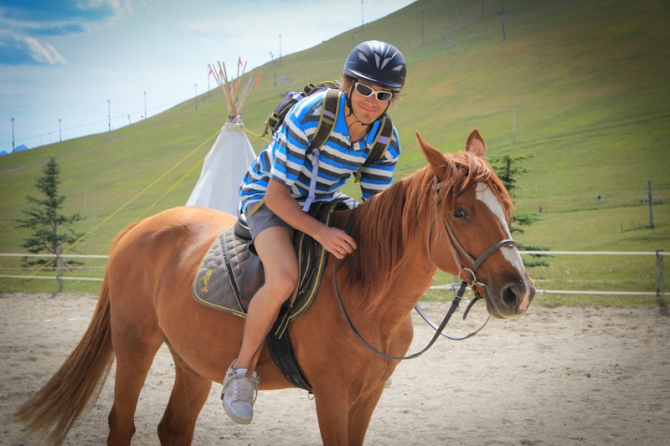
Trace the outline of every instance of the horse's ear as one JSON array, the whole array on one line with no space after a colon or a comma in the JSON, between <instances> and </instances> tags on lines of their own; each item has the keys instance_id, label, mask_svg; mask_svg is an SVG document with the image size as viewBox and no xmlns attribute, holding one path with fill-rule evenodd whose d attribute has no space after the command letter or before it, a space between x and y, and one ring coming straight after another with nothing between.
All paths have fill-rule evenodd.
<instances>
[{"instance_id":1,"label":"horse's ear","mask_svg":"<svg viewBox=\"0 0 670 446\"><path fill-rule=\"evenodd\" d=\"M445 159L444 155L431 145L426 142L422 139L418 133L416 133L417 138L421 149L425 157L431 166L438 178L443 179Z\"/></svg>"},{"instance_id":2,"label":"horse's ear","mask_svg":"<svg viewBox=\"0 0 670 446\"><path fill-rule=\"evenodd\" d=\"M469 136L466 145L466 151L483 158L486 153L486 146L484 141L477 129L475 129Z\"/></svg>"}]
</instances>

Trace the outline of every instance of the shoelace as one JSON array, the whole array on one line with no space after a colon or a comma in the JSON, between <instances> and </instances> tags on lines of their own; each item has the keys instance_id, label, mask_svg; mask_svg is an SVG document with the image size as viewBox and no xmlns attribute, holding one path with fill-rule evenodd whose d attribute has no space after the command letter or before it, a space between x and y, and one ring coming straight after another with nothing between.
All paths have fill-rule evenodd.
<instances>
[{"instance_id":1,"label":"shoelace","mask_svg":"<svg viewBox=\"0 0 670 446\"><path fill-rule=\"evenodd\" d=\"M233 387L233 400L254 403L257 395L257 386L255 378L248 379L243 375L236 375L231 378Z\"/></svg>"}]
</instances>

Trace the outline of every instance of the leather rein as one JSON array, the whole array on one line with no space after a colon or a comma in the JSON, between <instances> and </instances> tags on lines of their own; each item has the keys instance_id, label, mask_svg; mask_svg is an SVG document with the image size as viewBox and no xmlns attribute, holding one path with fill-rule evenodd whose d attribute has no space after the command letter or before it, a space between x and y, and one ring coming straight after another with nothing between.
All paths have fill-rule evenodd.
<instances>
[{"instance_id":1,"label":"leather rein","mask_svg":"<svg viewBox=\"0 0 670 446\"><path fill-rule=\"evenodd\" d=\"M337 283L337 270L338 258L334 262L334 286L337 299L347 324L359 340L368 348L378 355L390 360L402 360L415 358L426 352L436 341L441 335L453 340L463 340L471 337L478 333L487 323L490 316L479 329L463 337L456 337L443 332L449 320L458 307L462 297L467 287L471 287L475 296L464 313L463 319L465 319L473 304L481 298L474 286L486 287L485 283L477 281L476 271L489 256L503 247L512 246L519 246L513 239L503 239L490 247L476 259L471 256L458 240L445 217L443 221L448 236L447 240L453 256L459 268L458 276L462 281L458 291L448 311L439 326L433 322L417 304L414 308L436 332L427 345L421 351L402 357L389 355L377 349L366 341L353 324L344 306ZM437 192L444 186L445 182L438 182L436 177L432 189L434 193L435 222L438 218L439 196ZM345 231L348 235L355 220L357 208L353 211ZM464 266L459 251L471 264L470 269ZM434 264L430 258L430 229L429 227L427 248L430 261ZM460 275L465 272L469 273L468 280L463 280ZM435 241L439 240L439 230L435 239Z\"/></svg>"}]
</instances>

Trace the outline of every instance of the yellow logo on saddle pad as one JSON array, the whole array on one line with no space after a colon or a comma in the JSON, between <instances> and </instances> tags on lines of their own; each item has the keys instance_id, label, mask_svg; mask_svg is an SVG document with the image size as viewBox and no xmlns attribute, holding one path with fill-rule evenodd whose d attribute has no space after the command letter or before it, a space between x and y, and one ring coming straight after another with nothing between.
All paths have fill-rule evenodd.
<instances>
[{"instance_id":1,"label":"yellow logo on saddle pad","mask_svg":"<svg viewBox=\"0 0 670 446\"><path fill-rule=\"evenodd\" d=\"M208 269L205 273L203 281L204 285L201 291L206 293L210 292L209 291L207 287L209 282L209 280L213 273L213 271L212 269Z\"/></svg>"}]
</instances>

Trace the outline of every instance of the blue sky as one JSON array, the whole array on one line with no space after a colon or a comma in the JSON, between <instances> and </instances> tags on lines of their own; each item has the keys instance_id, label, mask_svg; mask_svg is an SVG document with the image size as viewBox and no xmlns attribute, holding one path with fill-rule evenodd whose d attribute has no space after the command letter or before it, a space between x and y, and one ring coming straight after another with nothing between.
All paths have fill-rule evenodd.
<instances>
[{"instance_id":1,"label":"blue sky","mask_svg":"<svg viewBox=\"0 0 670 446\"><path fill-rule=\"evenodd\" d=\"M12 116L16 145L25 144L30 148L59 141L61 131L63 140L108 130L108 104L111 113L113 129L141 119L144 114L145 91L148 117L194 96L196 83L199 95L207 89L207 64L222 61L233 66L239 57L248 62L247 71L270 60L270 51L276 58L280 51L284 55L306 49L361 24L361 12L367 24L410 4L411 0L354 0L84 0L0 0L0 151L12 152Z\"/></svg>"}]
</instances>

